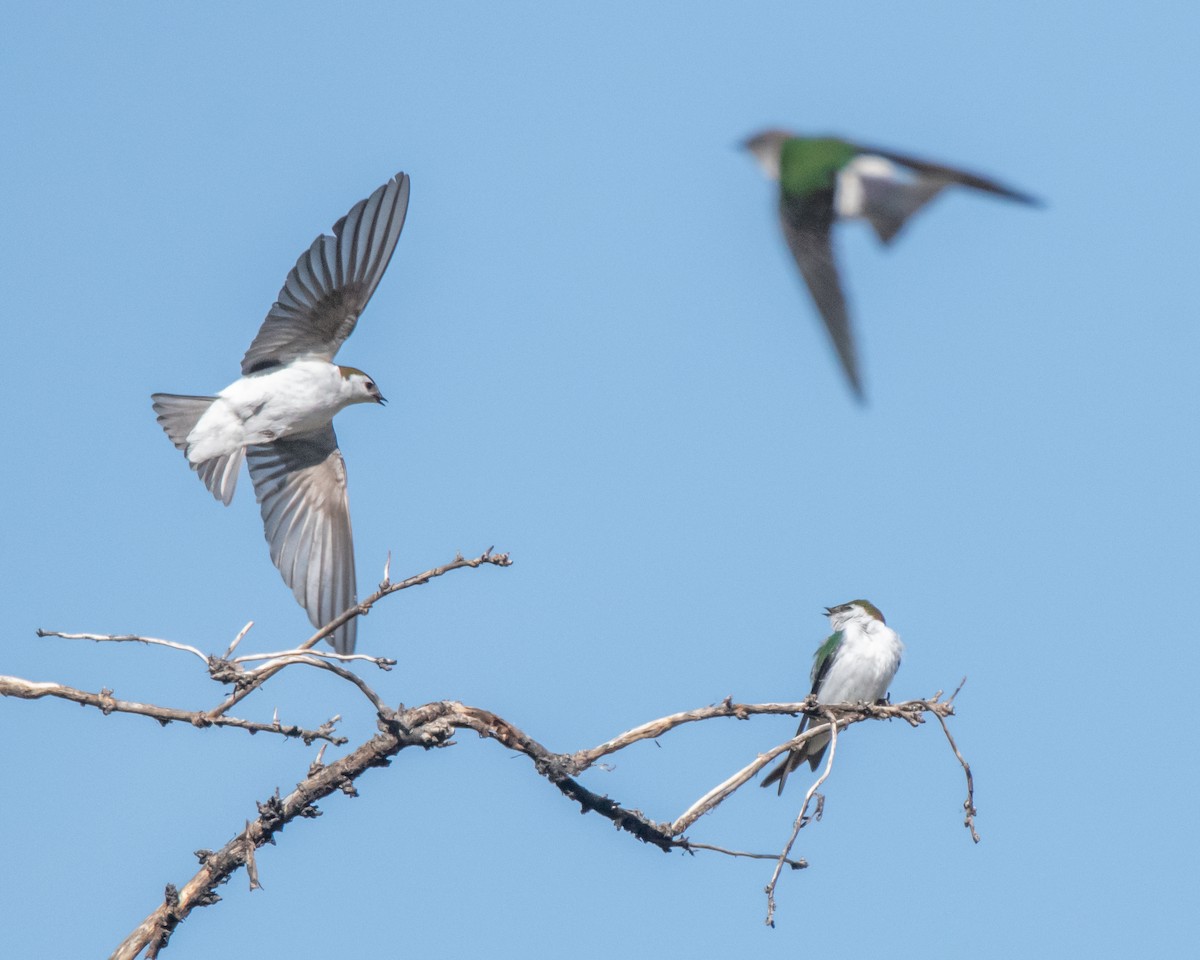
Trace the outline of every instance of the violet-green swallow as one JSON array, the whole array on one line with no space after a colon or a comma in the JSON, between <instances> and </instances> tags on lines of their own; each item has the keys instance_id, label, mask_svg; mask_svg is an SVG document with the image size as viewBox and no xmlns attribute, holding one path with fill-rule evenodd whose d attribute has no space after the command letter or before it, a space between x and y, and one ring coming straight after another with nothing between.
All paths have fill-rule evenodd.
<instances>
[{"instance_id":1,"label":"violet-green swallow","mask_svg":"<svg viewBox=\"0 0 1200 960\"><path fill-rule=\"evenodd\" d=\"M876 702L886 697L889 686L900 664L903 645L898 635L886 625L883 615L870 601L860 599L826 609L833 632L816 651L810 676L812 694L823 704ZM826 732L806 741L798 748L789 752L761 783L763 788L778 781L778 793L782 793L788 775L806 760L814 772L821 762L830 738ZM810 722L806 714L801 719L796 735L803 732Z\"/></svg>"},{"instance_id":2,"label":"violet-green swallow","mask_svg":"<svg viewBox=\"0 0 1200 960\"><path fill-rule=\"evenodd\" d=\"M1037 199L989 179L965 171L832 137L802 137L780 130L766 130L745 140L743 144L755 157L766 176L780 183L779 209L785 238L835 347L853 391L861 401L863 395L852 331L829 236L835 219L867 218L882 243L891 243L908 218L948 186L958 184L1023 203L1038 204Z\"/></svg>"},{"instance_id":3,"label":"violet-green swallow","mask_svg":"<svg viewBox=\"0 0 1200 960\"><path fill-rule=\"evenodd\" d=\"M333 235L320 235L299 258L241 363L242 377L215 396L152 395L158 421L215 498L228 506L233 497L243 457L247 460L273 562L316 628L322 626L356 602L356 582L344 463L332 425L333 416L352 403L386 403L374 381L360 369L331 363L380 281L401 234L409 199L409 177L401 172L350 209L333 227ZM354 652L357 620L351 619L329 638L338 653Z\"/></svg>"}]
</instances>

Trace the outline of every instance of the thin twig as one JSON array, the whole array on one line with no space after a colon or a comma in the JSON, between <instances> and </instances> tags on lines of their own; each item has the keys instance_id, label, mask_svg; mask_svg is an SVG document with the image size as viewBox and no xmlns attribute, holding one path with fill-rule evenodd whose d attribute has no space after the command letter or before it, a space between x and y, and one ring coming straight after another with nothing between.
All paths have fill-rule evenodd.
<instances>
[{"instance_id":1,"label":"thin twig","mask_svg":"<svg viewBox=\"0 0 1200 960\"><path fill-rule=\"evenodd\" d=\"M230 662L241 663L251 663L257 661L268 661L292 657L302 652L304 656L318 658L341 663L360 662L368 663L386 671L397 665L397 659L378 657L362 653L342 654L332 650L318 649L307 649L300 651L297 647L293 649L267 653L247 654L236 658Z\"/></svg>"},{"instance_id":2,"label":"thin twig","mask_svg":"<svg viewBox=\"0 0 1200 960\"><path fill-rule=\"evenodd\" d=\"M279 669L294 664L303 664L331 672L356 686L371 703L377 713L383 713L389 709L380 696L356 674L334 663L322 659L310 652L282 657L273 662L271 666L278 665ZM256 671L250 671L248 675L253 677ZM259 670L267 670L269 666L263 666Z\"/></svg>"},{"instance_id":3,"label":"thin twig","mask_svg":"<svg viewBox=\"0 0 1200 960\"><path fill-rule=\"evenodd\" d=\"M727 697L719 703L673 714L641 724L610 739L593 748L576 752L570 756L578 771L586 769L603 757L619 751L640 740L656 739L673 729L684 724L722 717L744 720L755 714L773 714L794 715L811 707L815 701L811 697L797 703L778 703L748 704L734 703L731 697Z\"/></svg>"},{"instance_id":4,"label":"thin twig","mask_svg":"<svg viewBox=\"0 0 1200 960\"><path fill-rule=\"evenodd\" d=\"M189 711L175 708L115 699L111 690L105 689L96 694L55 683L35 682L9 676L0 676L0 695L29 700L51 697L62 699L97 708L106 715L113 713L125 713L149 717L164 725L173 722L187 723L197 727L215 726L242 729L250 733L267 733L302 739L307 745L320 739L338 745L346 744L347 739L333 735L332 727L327 724L316 731L278 723L262 723L224 716L211 717L203 711Z\"/></svg>"},{"instance_id":5,"label":"thin twig","mask_svg":"<svg viewBox=\"0 0 1200 960\"><path fill-rule=\"evenodd\" d=\"M235 637L227 649L222 658L224 660L229 660L240 643L249 631L255 625L252 619L243 627Z\"/></svg>"},{"instance_id":6,"label":"thin twig","mask_svg":"<svg viewBox=\"0 0 1200 960\"><path fill-rule=\"evenodd\" d=\"M571 754L570 759L576 772L582 772L602 757L619 751L640 740L655 739L683 724L723 717L745 720L754 715L795 715L814 708L816 700L810 696L803 701L792 703L772 703L752 704L736 703L730 698L709 706L680 712L641 724L594 747ZM907 701L901 704L853 705L830 705L839 708L838 718L849 716L879 719L891 718L902 719L914 726L922 722L921 713L941 711L953 712L949 704L940 704L931 699Z\"/></svg>"},{"instance_id":7,"label":"thin twig","mask_svg":"<svg viewBox=\"0 0 1200 960\"><path fill-rule=\"evenodd\" d=\"M359 616L366 615L375 604L384 597L405 589L426 584L432 580L454 570L490 565L502 567L512 566L512 562L508 554L492 554L493 547L489 547L478 558L466 559L459 553L454 561L394 583L385 579L376 592L348 608L313 634L310 638L300 645L298 649L309 649L321 640L330 636L342 625Z\"/></svg>"},{"instance_id":8,"label":"thin twig","mask_svg":"<svg viewBox=\"0 0 1200 960\"><path fill-rule=\"evenodd\" d=\"M808 808L819 786L827 780L831 773L836 750L839 723L831 710L826 708L819 711L829 719L830 740L828 746L828 755L825 767L821 774L806 793L789 839L780 854L770 880L764 891L767 897L768 908L765 920L766 925L774 928L774 916L776 905L774 894L782 869L801 829L812 820L806 816ZM819 818L821 807L820 802L815 817Z\"/></svg>"},{"instance_id":9,"label":"thin twig","mask_svg":"<svg viewBox=\"0 0 1200 960\"><path fill-rule=\"evenodd\" d=\"M978 812L974 805L973 777L970 766L959 750L949 730L944 718L940 714L934 713L937 718L953 752L964 770L967 787L967 795L963 805L965 812L964 826L968 829L974 842L979 843L981 839L975 828L975 818Z\"/></svg>"},{"instance_id":10,"label":"thin twig","mask_svg":"<svg viewBox=\"0 0 1200 960\"><path fill-rule=\"evenodd\" d=\"M693 842L688 842L687 849L692 850L708 850L734 857L768 860L779 860L778 854L763 854L729 850L715 845ZM784 864L794 869L803 869L808 867L808 862L802 859L795 860L785 859Z\"/></svg>"},{"instance_id":11,"label":"thin twig","mask_svg":"<svg viewBox=\"0 0 1200 960\"><path fill-rule=\"evenodd\" d=\"M694 803L671 824L671 835L680 835L702 816L713 809L775 759L782 754L798 748L804 742L828 731L829 723L817 723L785 742L760 755L756 759L710 790ZM857 721L850 718L844 718L838 721L843 727ZM857 719L867 719L863 716Z\"/></svg>"},{"instance_id":12,"label":"thin twig","mask_svg":"<svg viewBox=\"0 0 1200 960\"><path fill-rule=\"evenodd\" d=\"M134 642L149 645L158 645L185 652L192 653L207 664L209 658L196 648L190 645L162 639L137 635L118 635L87 633L67 633L56 631L50 631L37 628L36 635L41 638L54 637L71 640L89 640L99 642Z\"/></svg>"},{"instance_id":13,"label":"thin twig","mask_svg":"<svg viewBox=\"0 0 1200 960\"><path fill-rule=\"evenodd\" d=\"M382 598L398 591L421 585L454 570L491 565L502 567L511 566L512 562L508 554L492 554L489 547L484 553L474 559L465 559L460 555L453 561L396 583L385 583L374 593L336 617L297 647L295 651L305 651L332 634L337 628L357 616L365 614ZM222 702L210 711L211 716L220 716L258 688L287 664L269 664L255 671L251 681L239 687Z\"/></svg>"}]
</instances>

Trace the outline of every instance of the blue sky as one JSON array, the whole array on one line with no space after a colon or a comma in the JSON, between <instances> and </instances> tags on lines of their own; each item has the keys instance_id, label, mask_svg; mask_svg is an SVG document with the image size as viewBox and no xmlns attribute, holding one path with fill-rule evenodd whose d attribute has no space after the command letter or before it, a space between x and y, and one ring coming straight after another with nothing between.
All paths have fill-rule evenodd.
<instances>
[{"instance_id":1,"label":"blue sky","mask_svg":"<svg viewBox=\"0 0 1200 960\"><path fill-rule=\"evenodd\" d=\"M359 647L401 661L374 685L391 703L453 698L497 711L555 750L581 749L647 719L732 696L743 701L799 699L828 605L865 595L881 607L909 646L892 698L927 696L968 676L953 729L976 774L980 846L961 828L962 775L935 727L858 726L844 742L821 821L797 845L812 868L783 878L776 930L763 927L766 863L661 854L580 815L518 757L466 735L454 749L400 758L260 854L261 892L237 878L174 937L171 958L317 956L335 951L523 957L569 942L575 956L668 957L750 950L763 957L969 948L973 956L1179 954L1197 940L1188 804L1200 783L1192 763L1197 569L1196 195L1186 165L1197 154L1195 6L1049 3L1023 9L1000 3L682 5L352 4L61 5L11 10L1 49L8 373L0 381L9 439L2 527L3 673L199 709L218 693L188 658L163 651L36 639L35 628L151 633L219 652L250 618L250 645L272 650L307 636L307 621L270 563L247 479L230 509L213 503L153 421L150 392L211 393L226 385L298 253L396 170L413 176L410 215L389 271L339 360L369 370L391 403L341 414L361 588L377 581L389 550L396 576L497 545L515 566L458 573L385 602L360 625ZM222 845L266 796L302 777L315 751L293 743L101 715L59 702L0 702L9 745L1 812L0 915L12 956L103 956L195 866L191 850ZM777 232L771 189L736 142L774 124L845 135L993 175L1048 201L1041 211L950 190L884 251L861 224L841 227L835 240L857 329L869 404L854 404ZM696 726L627 752L583 782L665 821L794 728L789 717ZM770 852L784 843L801 795L747 789L690 831L694 840ZM315 724L338 712L356 742L373 732L369 712L332 678L297 675L277 681L242 713Z\"/></svg>"}]
</instances>

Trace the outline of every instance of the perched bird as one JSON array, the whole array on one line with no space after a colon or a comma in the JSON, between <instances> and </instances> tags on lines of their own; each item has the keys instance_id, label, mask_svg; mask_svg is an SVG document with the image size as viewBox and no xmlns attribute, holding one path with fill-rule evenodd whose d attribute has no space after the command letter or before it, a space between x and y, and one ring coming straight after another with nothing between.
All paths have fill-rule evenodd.
<instances>
[{"instance_id":1,"label":"perched bird","mask_svg":"<svg viewBox=\"0 0 1200 960\"><path fill-rule=\"evenodd\" d=\"M908 218L948 186L958 184L1027 204L1038 204L1035 198L983 177L957 169L831 137L800 137L781 130L767 130L746 139L742 145L752 153L766 175L780 184L779 208L785 238L832 340L855 395L861 400L863 395L852 331L830 240L830 231L836 219L867 218L883 244L891 243Z\"/></svg>"},{"instance_id":2,"label":"perched bird","mask_svg":"<svg viewBox=\"0 0 1200 960\"><path fill-rule=\"evenodd\" d=\"M410 178L401 172L353 208L333 226L333 236L320 235L299 258L241 363L242 377L215 396L152 395L157 420L215 498L228 505L233 497L243 457L247 460L274 564L315 626L322 626L356 602L356 582L344 463L332 425L333 416L352 403L386 403L374 381L361 370L331 361L354 327L389 263L404 223L409 200ZM357 619L351 619L329 638L338 653L354 652Z\"/></svg>"},{"instance_id":3,"label":"perched bird","mask_svg":"<svg viewBox=\"0 0 1200 960\"><path fill-rule=\"evenodd\" d=\"M898 635L886 625L883 615L870 601L860 599L825 609L833 632L816 651L810 676L812 693L821 704L876 702L886 697L889 686L900 664L903 645ZM778 794L782 793L788 775L806 760L814 772L821 762L830 738L827 732L804 742L800 747L789 752L761 783L763 788L778 781ZM803 732L810 721L806 714L801 719L796 735Z\"/></svg>"}]
</instances>

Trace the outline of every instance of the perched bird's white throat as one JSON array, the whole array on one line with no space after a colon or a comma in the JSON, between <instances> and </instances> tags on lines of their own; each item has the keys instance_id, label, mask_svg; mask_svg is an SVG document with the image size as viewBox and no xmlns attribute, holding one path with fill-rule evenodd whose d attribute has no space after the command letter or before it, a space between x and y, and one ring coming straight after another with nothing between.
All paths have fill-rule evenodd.
<instances>
[{"instance_id":1,"label":"perched bird's white throat","mask_svg":"<svg viewBox=\"0 0 1200 960\"><path fill-rule=\"evenodd\" d=\"M826 609L832 632L816 652L810 674L811 693L823 704L875 702L884 698L899 666L904 648L899 636L888 626L878 608L866 600L857 600ZM789 774L807 760L814 771L821 761L830 738L827 733L818 733L787 754L784 759L762 782L763 787L778 782L780 794ZM798 726L797 734L803 733L813 722L805 715Z\"/></svg>"}]
</instances>

